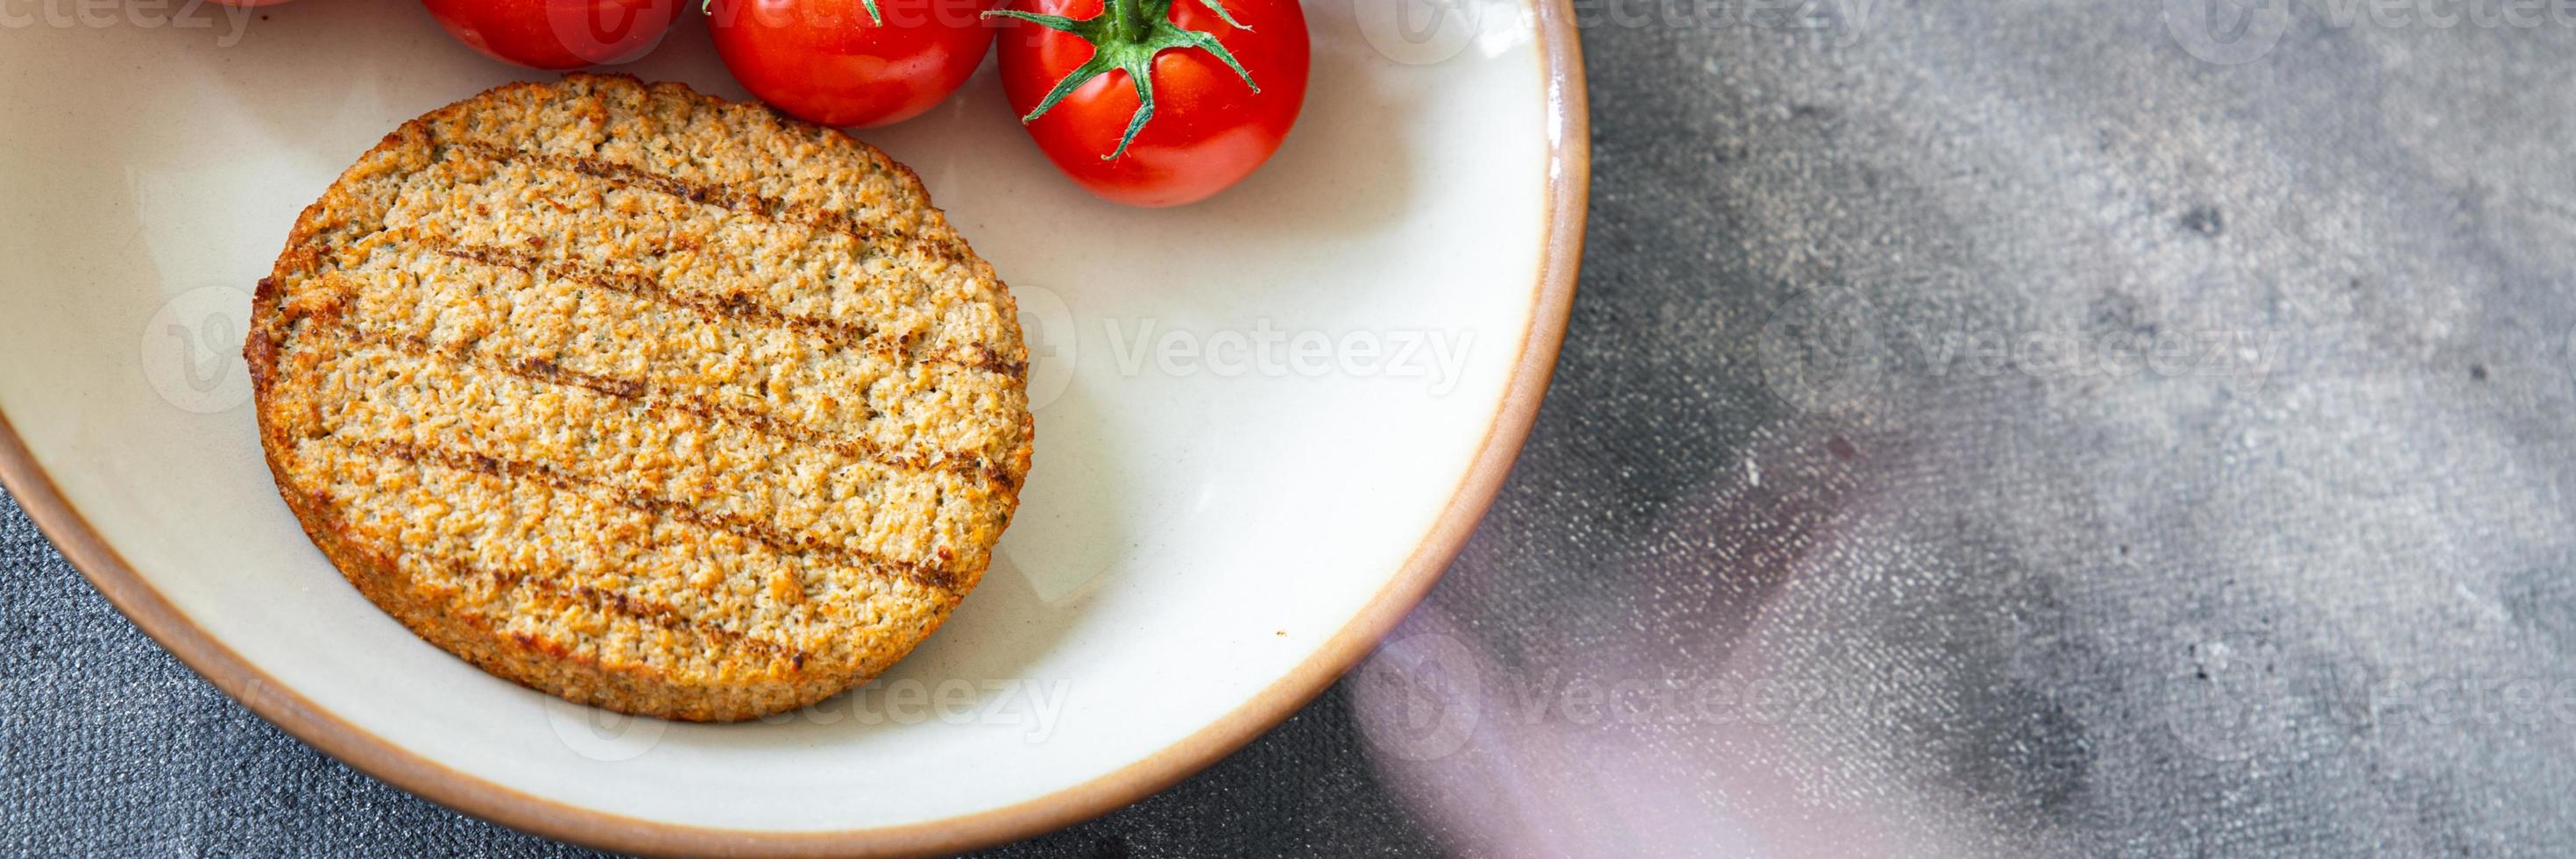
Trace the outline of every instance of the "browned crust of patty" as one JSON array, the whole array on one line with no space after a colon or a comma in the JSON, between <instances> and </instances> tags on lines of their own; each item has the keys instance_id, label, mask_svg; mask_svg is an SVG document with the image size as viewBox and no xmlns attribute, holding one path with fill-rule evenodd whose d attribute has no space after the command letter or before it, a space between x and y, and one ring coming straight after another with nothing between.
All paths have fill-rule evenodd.
<instances>
[{"instance_id":1,"label":"browned crust of patty","mask_svg":"<svg viewBox=\"0 0 2576 859\"><path fill-rule=\"evenodd\" d=\"M816 130L764 111L738 131L747 137L816 143L807 152L891 175L892 204L913 228L885 230L845 211L658 175L623 176L620 181L667 184L660 192L708 205L766 206L779 221L899 243L972 268L972 283L992 285L990 297L998 335L935 355L894 352L918 368L939 359L998 375L1018 423L1003 447L979 456L940 449L907 453L878 450L882 442L859 439L835 450L858 452L889 469L949 469L982 482L978 519L956 543L938 543L938 521L929 522L935 553L920 559L857 560L880 574L917 567L933 571L874 586L865 617L833 617L816 608L802 638L788 643L729 629L650 598L525 570L477 570L491 588L523 588L546 613L535 633L499 628L512 620L463 611L454 592L418 580L348 516L328 486L309 485L316 466L297 460L297 446L338 432L310 407L295 368L281 363L296 325L338 324L349 303L318 292L327 265L324 232L345 227L349 212L368 205L349 191L364 170L423 145L436 127L515 98L689 97L716 106L724 103L671 84L647 88L632 78L574 74L559 84L511 83L414 119L388 135L298 218L274 269L256 293L245 353L254 384L263 450L282 497L315 544L362 594L426 641L498 676L577 702L629 713L696 721L732 721L793 709L838 693L885 670L941 624L959 599L979 582L1030 465L1035 425L1025 406L1025 354L1008 290L947 226L910 169L836 130ZM604 659L586 651L581 623L639 628L643 658ZM482 453L450 453L491 486L515 485L531 478ZM763 531L668 502L691 523L708 519L759 543ZM750 416L722 426L782 437L795 435ZM625 390L610 388L605 396L571 389L587 408L608 409ZM719 308L699 308L711 321L779 321L775 315L726 318ZM806 550L773 538L765 551L782 557ZM667 410L630 403L649 419ZM307 284L292 296L288 283Z\"/></svg>"}]
</instances>

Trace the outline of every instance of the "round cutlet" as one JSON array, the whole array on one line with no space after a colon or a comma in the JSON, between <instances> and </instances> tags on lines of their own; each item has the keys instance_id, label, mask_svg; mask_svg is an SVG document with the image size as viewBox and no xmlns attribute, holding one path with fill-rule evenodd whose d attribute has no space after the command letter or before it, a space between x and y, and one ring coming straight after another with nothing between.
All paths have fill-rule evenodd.
<instances>
[{"instance_id":1,"label":"round cutlet","mask_svg":"<svg viewBox=\"0 0 2576 859\"><path fill-rule=\"evenodd\" d=\"M288 246L258 290L248 342L262 443L282 496L319 548L366 597L427 641L492 673L567 699L629 713L702 721L738 720L808 705L877 675L933 632L979 580L1014 508L1032 454L1023 344L1008 289L948 226L911 171L849 136L667 84L576 74L554 84L508 84L405 123L350 168L295 222Z\"/></svg>"}]
</instances>

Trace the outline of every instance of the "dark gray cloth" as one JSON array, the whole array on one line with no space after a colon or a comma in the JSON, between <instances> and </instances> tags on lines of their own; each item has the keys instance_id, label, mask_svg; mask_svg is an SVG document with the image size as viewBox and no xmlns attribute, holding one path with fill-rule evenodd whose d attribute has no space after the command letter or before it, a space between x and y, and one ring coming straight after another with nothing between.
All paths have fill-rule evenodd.
<instances>
[{"instance_id":1,"label":"dark gray cloth","mask_svg":"<svg viewBox=\"0 0 2576 859\"><path fill-rule=\"evenodd\" d=\"M2231 0L2148 3L1716 3L1585 0L1595 157L1589 254L1554 388L1510 483L1448 577L1378 657L1279 729L1202 775L1128 809L1000 853L1121 856L1422 854L2115 855L2566 855L2576 832L2576 539L2565 498L2575 486L2576 327L2576 19L2473 0L2393 17L2372 4L2262 2L2241 22ZM447 813L321 757L216 694L111 612L10 508L0 514L0 680L0 850L33 853L558 853L566 849Z\"/></svg>"}]
</instances>

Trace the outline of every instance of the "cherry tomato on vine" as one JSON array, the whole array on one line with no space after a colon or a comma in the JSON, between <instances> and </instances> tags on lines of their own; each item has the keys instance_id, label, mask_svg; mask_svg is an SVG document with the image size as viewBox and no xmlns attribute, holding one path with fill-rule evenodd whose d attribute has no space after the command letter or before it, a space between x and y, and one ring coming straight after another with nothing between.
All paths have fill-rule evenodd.
<instances>
[{"instance_id":1,"label":"cherry tomato on vine","mask_svg":"<svg viewBox=\"0 0 2576 859\"><path fill-rule=\"evenodd\" d=\"M790 115L819 124L837 126L875 126L901 121L925 112L957 89L980 64L992 41L992 28L980 18L987 0L712 0L708 17L717 50L729 70L750 92Z\"/></svg>"},{"instance_id":2,"label":"cherry tomato on vine","mask_svg":"<svg viewBox=\"0 0 2576 859\"><path fill-rule=\"evenodd\" d=\"M495 59L545 70L565 70L637 60L657 46L681 11L681 0L423 0L424 5L443 27L462 42Z\"/></svg>"},{"instance_id":3,"label":"cherry tomato on vine","mask_svg":"<svg viewBox=\"0 0 2576 859\"><path fill-rule=\"evenodd\" d=\"M1041 149L1061 171L1100 197L1137 206L1172 206L1203 200L1246 177L1276 152L1303 104L1310 62L1309 35L1297 0L1011 0L1012 7L991 14L1008 20L999 37L999 67L1007 99Z\"/></svg>"}]
</instances>

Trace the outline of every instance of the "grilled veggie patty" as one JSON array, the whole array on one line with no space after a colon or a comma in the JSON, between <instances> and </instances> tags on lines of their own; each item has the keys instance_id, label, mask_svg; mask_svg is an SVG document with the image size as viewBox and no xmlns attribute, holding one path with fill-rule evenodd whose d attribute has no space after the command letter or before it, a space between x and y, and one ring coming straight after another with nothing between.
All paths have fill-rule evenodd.
<instances>
[{"instance_id":1,"label":"grilled veggie patty","mask_svg":"<svg viewBox=\"0 0 2576 859\"><path fill-rule=\"evenodd\" d=\"M671 85L576 74L556 84L508 84L406 123L346 171L296 222L286 249L258 290L248 344L263 446L282 495L317 545L363 594L424 639L492 673L570 700L630 713L706 721L739 720L810 704L878 674L932 632L981 577L1029 466L1033 429L1023 384L1026 356L1008 289L950 228L910 170L850 137Z\"/></svg>"}]
</instances>

